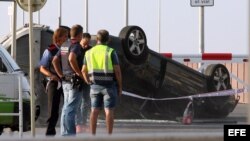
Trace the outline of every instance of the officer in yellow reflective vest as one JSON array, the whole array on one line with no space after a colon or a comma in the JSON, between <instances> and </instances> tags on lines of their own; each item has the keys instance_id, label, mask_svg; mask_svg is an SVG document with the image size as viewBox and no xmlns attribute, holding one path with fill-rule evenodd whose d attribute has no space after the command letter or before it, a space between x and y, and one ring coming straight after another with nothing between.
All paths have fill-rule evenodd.
<instances>
[{"instance_id":1,"label":"officer in yellow reflective vest","mask_svg":"<svg viewBox=\"0 0 250 141\"><path fill-rule=\"evenodd\" d=\"M114 122L114 108L116 104L117 91L120 97L122 93L122 81L121 72L117 55L114 49L107 46L109 39L109 35L108 31L104 30L100 30L97 34L97 45L91 49L86 52L83 65L82 70L83 75L86 82L91 85L90 88L91 107L90 122L90 126L91 132L94 136L96 133L96 128L97 120L100 108L104 106L106 118L106 122L107 132L112 135L113 126ZM118 85L118 90L117 88Z\"/></svg>"}]
</instances>

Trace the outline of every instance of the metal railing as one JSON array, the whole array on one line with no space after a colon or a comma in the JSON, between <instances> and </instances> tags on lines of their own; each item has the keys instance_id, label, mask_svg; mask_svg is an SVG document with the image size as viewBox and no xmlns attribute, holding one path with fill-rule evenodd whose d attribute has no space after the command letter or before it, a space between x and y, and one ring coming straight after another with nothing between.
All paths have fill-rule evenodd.
<instances>
[{"instance_id":1,"label":"metal railing","mask_svg":"<svg viewBox=\"0 0 250 141\"><path fill-rule=\"evenodd\" d=\"M226 61L215 61L211 62L207 61L201 61L202 65L200 67L197 62L184 62L185 65L194 69L201 72L204 71L204 70L207 66L211 64L220 63L226 66L229 72L229 73L231 80L232 88L238 89L239 88L250 88L249 81L248 83L247 76L247 62L235 62L237 63L232 62L230 63ZM248 99L250 98L247 94L248 93L244 93L244 95L240 95L240 103L248 103Z\"/></svg>"},{"instance_id":2,"label":"metal railing","mask_svg":"<svg viewBox=\"0 0 250 141\"><path fill-rule=\"evenodd\" d=\"M0 116L19 116L19 137L21 138L23 135L23 106L22 91L22 77L23 76L19 75L18 80L19 97L18 99L12 99L0 100L0 102L4 103L15 102L13 103L18 102L19 102L19 109L18 113L0 113Z\"/></svg>"},{"instance_id":3,"label":"metal railing","mask_svg":"<svg viewBox=\"0 0 250 141\"><path fill-rule=\"evenodd\" d=\"M221 63L225 65L228 68L233 88L246 87L250 88L249 87L249 83L247 80L247 74L248 56L247 54L241 54L243 55L228 53L212 53L192 54L182 54L164 53L160 53L164 56L184 64L185 65L198 71L203 72L206 67L211 64ZM240 102L247 103L248 103L249 96L247 94L245 95L241 95L240 98Z\"/></svg>"}]
</instances>

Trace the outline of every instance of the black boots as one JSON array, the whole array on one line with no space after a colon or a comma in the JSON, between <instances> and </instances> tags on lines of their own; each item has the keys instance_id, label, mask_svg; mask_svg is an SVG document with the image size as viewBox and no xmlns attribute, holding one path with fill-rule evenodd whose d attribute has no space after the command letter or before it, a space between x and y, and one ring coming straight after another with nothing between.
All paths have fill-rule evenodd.
<instances>
[{"instance_id":1,"label":"black boots","mask_svg":"<svg viewBox=\"0 0 250 141\"><path fill-rule=\"evenodd\" d=\"M55 136L56 135L56 131L55 128L47 128L46 135L47 136Z\"/></svg>"}]
</instances>

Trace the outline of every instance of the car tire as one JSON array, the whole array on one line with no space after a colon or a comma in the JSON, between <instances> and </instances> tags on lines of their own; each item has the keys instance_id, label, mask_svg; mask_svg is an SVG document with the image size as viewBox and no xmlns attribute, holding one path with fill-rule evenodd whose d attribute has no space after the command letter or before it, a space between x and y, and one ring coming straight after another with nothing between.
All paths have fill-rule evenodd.
<instances>
[{"instance_id":1,"label":"car tire","mask_svg":"<svg viewBox=\"0 0 250 141\"><path fill-rule=\"evenodd\" d=\"M146 36L144 32L140 27L136 26L126 26L120 31L119 36L122 42L122 47L124 51L126 58L132 63L136 65L138 65L146 61L148 54L148 49Z\"/></svg>"},{"instance_id":2,"label":"car tire","mask_svg":"<svg viewBox=\"0 0 250 141\"><path fill-rule=\"evenodd\" d=\"M218 91L227 90L232 88L230 82L230 75L228 70L224 65L220 64L211 64L213 65L209 65L205 71L205 76L206 74L209 78L208 81L208 91L212 92L213 91ZM211 97L205 99L207 99L206 102L208 106L206 107L208 112L209 110L211 115L211 116L221 118L225 117L234 109L236 101L234 95L228 95L230 96Z\"/></svg>"},{"instance_id":3,"label":"car tire","mask_svg":"<svg viewBox=\"0 0 250 141\"><path fill-rule=\"evenodd\" d=\"M210 83L209 87L210 91L217 91L231 89L230 80L230 76L229 72L225 66L221 64L213 64L208 66L205 72L205 76L206 75L210 77Z\"/></svg>"},{"instance_id":4,"label":"car tire","mask_svg":"<svg viewBox=\"0 0 250 141\"><path fill-rule=\"evenodd\" d=\"M1 125L0 127L0 136L3 132L3 128L4 129Z\"/></svg>"},{"instance_id":5,"label":"car tire","mask_svg":"<svg viewBox=\"0 0 250 141\"><path fill-rule=\"evenodd\" d=\"M31 114L30 109L30 103L28 102L26 103L24 103L23 106L23 131L25 132L30 130L31 129L31 125L30 114Z\"/></svg>"},{"instance_id":6,"label":"car tire","mask_svg":"<svg viewBox=\"0 0 250 141\"><path fill-rule=\"evenodd\" d=\"M31 129L30 114L31 114L30 111L30 102L23 102L23 132L29 131ZM11 131L19 131L19 117L17 116L15 117L14 118L14 122L10 127ZM15 110L14 110L16 114L19 110L18 108L19 106L17 102L15 105Z\"/></svg>"}]
</instances>

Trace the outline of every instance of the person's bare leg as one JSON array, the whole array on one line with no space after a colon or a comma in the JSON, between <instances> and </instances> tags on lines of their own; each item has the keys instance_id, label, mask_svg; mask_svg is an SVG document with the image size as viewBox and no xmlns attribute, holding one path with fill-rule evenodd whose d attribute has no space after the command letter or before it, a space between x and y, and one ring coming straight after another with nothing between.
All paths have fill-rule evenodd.
<instances>
[{"instance_id":1,"label":"person's bare leg","mask_svg":"<svg viewBox=\"0 0 250 141\"><path fill-rule=\"evenodd\" d=\"M99 109L95 108L93 108L91 109L90 120L90 128L92 135L95 135L96 134L96 130L97 120L99 112Z\"/></svg>"},{"instance_id":2,"label":"person's bare leg","mask_svg":"<svg viewBox=\"0 0 250 141\"><path fill-rule=\"evenodd\" d=\"M114 114L113 109L111 109L105 108L106 122L106 126L108 133L108 134L112 134L114 121Z\"/></svg>"}]
</instances>

